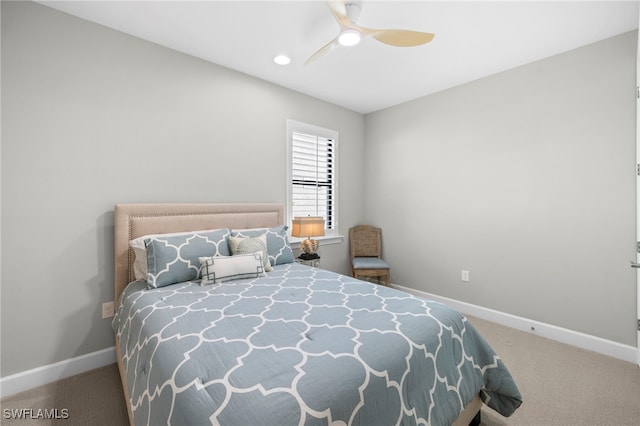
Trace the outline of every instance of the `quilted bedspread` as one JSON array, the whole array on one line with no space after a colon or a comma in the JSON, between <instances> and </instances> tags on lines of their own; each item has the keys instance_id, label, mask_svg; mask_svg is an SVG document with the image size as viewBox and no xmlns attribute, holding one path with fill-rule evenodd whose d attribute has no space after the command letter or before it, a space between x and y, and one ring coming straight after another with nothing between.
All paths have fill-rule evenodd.
<instances>
[{"instance_id":1,"label":"quilted bedspread","mask_svg":"<svg viewBox=\"0 0 640 426\"><path fill-rule=\"evenodd\" d=\"M122 295L113 324L120 346L135 423L154 425L323 425L332 424L377 425L414 424L449 425L478 392L486 405L508 417L521 403L521 396L505 365L462 314L442 304L418 298L403 292L319 269L292 263L277 266L265 277L200 286L197 280L148 291L142 282L131 283Z\"/></svg>"}]
</instances>

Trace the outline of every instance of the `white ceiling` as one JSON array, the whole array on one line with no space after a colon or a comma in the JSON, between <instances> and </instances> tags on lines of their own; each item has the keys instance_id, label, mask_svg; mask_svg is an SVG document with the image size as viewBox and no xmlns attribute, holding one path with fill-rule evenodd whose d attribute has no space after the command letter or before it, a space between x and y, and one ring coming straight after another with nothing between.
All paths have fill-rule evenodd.
<instances>
[{"instance_id":1,"label":"white ceiling","mask_svg":"<svg viewBox=\"0 0 640 426\"><path fill-rule=\"evenodd\" d=\"M356 47L339 47L308 66L303 65L306 59L336 36L339 27L324 1L88 1L40 1L45 5L138 37L342 106L361 113L368 113L394 105L638 28L638 1L433 1L390 1L364 0L358 24L369 27L408 29L435 33L434 41L423 46L406 48L390 47L368 37ZM287 66L276 65L272 59L279 53L287 54L293 61Z\"/></svg>"}]
</instances>

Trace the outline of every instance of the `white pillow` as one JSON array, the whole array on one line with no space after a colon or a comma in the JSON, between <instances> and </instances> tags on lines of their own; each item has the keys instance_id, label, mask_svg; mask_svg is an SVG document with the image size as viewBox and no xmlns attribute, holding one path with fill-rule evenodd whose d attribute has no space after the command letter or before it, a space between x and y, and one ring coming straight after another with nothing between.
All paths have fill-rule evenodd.
<instances>
[{"instance_id":1,"label":"white pillow","mask_svg":"<svg viewBox=\"0 0 640 426\"><path fill-rule=\"evenodd\" d=\"M233 255L247 254L259 252L263 257L263 264L265 272L270 272L272 268L269 258L267 246L267 239L266 235L261 235L256 237L238 237L230 236L228 240L232 256Z\"/></svg>"},{"instance_id":2,"label":"white pillow","mask_svg":"<svg viewBox=\"0 0 640 426\"><path fill-rule=\"evenodd\" d=\"M134 262L133 264L134 276L136 280L146 280L147 270L147 260L146 249L144 239L153 237L152 235L148 235L130 241L129 246L133 249L135 256Z\"/></svg>"},{"instance_id":3,"label":"white pillow","mask_svg":"<svg viewBox=\"0 0 640 426\"><path fill-rule=\"evenodd\" d=\"M205 285L240 279L255 278L266 275L264 269L262 256L260 252L255 253L232 256L199 257L201 267L202 277L201 285Z\"/></svg>"}]
</instances>

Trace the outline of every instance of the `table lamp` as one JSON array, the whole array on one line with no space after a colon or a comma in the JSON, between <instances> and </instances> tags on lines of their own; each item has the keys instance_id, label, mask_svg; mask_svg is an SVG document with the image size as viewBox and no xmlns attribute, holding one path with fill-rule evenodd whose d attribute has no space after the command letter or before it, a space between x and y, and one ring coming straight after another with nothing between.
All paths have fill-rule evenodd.
<instances>
[{"instance_id":1,"label":"table lamp","mask_svg":"<svg viewBox=\"0 0 640 426\"><path fill-rule=\"evenodd\" d=\"M292 237L307 237L300 245L300 249L303 253L299 257L304 260L310 260L319 258L317 251L319 244L317 240L310 239L311 237L322 236L324 235L324 219L320 217L307 216L309 217L295 217L292 221Z\"/></svg>"}]
</instances>

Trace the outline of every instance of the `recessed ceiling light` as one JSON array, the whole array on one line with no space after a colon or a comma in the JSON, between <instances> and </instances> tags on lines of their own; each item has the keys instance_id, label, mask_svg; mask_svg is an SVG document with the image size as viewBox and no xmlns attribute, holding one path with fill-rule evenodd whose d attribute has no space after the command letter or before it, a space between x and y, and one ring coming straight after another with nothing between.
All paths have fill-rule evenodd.
<instances>
[{"instance_id":1,"label":"recessed ceiling light","mask_svg":"<svg viewBox=\"0 0 640 426\"><path fill-rule=\"evenodd\" d=\"M273 59L276 64L282 65L286 65L290 63L292 61L291 60L288 56L284 55L280 54L282 55L278 55Z\"/></svg>"},{"instance_id":2,"label":"recessed ceiling light","mask_svg":"<svg viewBox=\"0 0 640 426\"><path fill-rule=\"evenodd\" d=\"M361 38L360 32L354 29L344 29L340 34L338 38L338 42L343 46L352 46L356 45L360 42Z\"/></svg>"}]
</instances>

